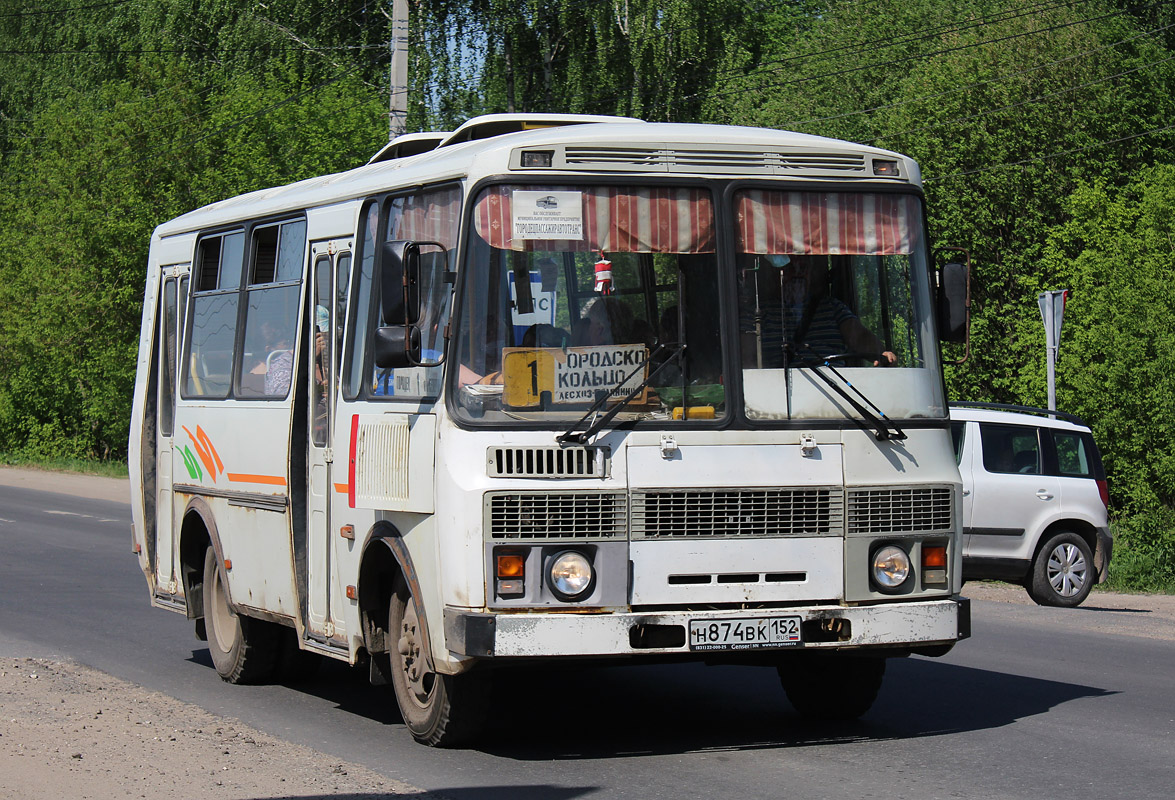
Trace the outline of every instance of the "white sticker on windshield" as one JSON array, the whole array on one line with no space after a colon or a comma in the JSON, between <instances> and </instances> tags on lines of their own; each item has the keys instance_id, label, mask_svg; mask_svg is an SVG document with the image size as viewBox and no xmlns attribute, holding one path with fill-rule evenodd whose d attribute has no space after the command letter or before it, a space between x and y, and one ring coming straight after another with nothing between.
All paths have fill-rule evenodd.
<instances>
[{"instance_id":1,"label":"white sticker on windshield","mask_svg":"<svg viewBox=\"0 0 1175 800\"><path fill-rule=\"evenodd\" d=\"M582 192L552 191L514 191L511 196L512 238L516 240L582 240L584 236Z\"/></svg>"}]
</instances>

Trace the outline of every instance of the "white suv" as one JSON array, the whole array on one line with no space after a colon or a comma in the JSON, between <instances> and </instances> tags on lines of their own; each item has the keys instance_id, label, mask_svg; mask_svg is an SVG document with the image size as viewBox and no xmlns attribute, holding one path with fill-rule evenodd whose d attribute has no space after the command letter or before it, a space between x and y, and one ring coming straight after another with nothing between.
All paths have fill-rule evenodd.
<instances>
[{"instance_id":1,"label":"white suv","mask_svg":"<svg viewBox=\"0 0 1175 800\"><path fill-rule=\"evenodd\" d=\"M997 579L1022 584L1036 602L1043 605L1075 607L1085 600L1094 584L1105 580L1113 545L1108 526L1108 487L1101 458L1089 428L1072 415L1028 407L972 403L952 403L950 411L954 444L963 483L964 579Z\"/></svg>"}]
</instances>

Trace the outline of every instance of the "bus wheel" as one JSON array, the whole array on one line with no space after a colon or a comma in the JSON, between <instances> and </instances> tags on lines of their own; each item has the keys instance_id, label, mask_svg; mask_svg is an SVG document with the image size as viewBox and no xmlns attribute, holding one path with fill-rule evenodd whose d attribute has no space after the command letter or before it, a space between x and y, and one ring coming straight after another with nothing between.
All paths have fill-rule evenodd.
<instances>
[{"instance_id":1,"label":"bus wheel","mask_svg":"<svg viewBox=\"0 0 1175 800\"><path fill-rule=\"evenodd\" d=\"M224 681L236 684L260 683L270 680L277 660L280 628L271 623L237 615L229 605L227 592L214 550L208 547L204 562L203 606L209 651L217 672Z\"/></svg>"},{"instance_id":2,"label":"bus wheel","mask_svg":"<svg viewBox=\"0 0 1175 800\"><path fill-rule=\"evenodd\" d=\"M813 654L798 655L779 664L777 668L783 687L790 702L799 714L807 719L829 721L843 721L857 719L872 706L880 689L886 666L885 658L857 657L834 654Z\"/></svg>"},{"instance_id":3,"label":"bus wheel","mask_svg":"<svg viewBox=\"0 0 1175 800\"><path fill-rule=\"evenodd\" d=\"M404 582L399 580L389 603L389 618L391 681L401 715L408 730L417 741L431 746L452 747L473 739L480 731L488 712L489 688L485 675L476 673L454 676L439 674L429 670L421 636L421 621L416 600Z\"/></svg>"}]
</instances>

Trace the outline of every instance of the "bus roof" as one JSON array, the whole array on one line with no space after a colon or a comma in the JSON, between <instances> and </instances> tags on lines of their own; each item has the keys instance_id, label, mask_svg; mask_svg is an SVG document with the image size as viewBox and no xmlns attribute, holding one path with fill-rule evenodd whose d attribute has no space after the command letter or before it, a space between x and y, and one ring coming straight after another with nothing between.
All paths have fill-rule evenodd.
<instances>
[{"instance_id":1,"label":"bus roof","mask_svg":"<svg viewBox=\"0 0 1175 800\"><path fill-rule=\"evenodd\" d=\"M920 174L914 161L896 152L842 140L772 129L700 124L651 123L621 118L597 118L611 121L544 127L458 142L463 125L434 149L414 155L363 165L354 169L248 193L207 205L159 225L155 233L161 237L319 206L348 201L399 187L518 171L531 180L544 173L612 174L635 172L701 176L732 175L767 178L828 179L851 177L920 186ZM526 148L548 149L557 155L551 169L522 169L511 156ZM899 178L877 178L869 169L870 161L879 159L900 162ZM502 124L508 115L493 115L468 122ZM538 115L566 119L568 115Z\"/></svg>"}]
</instances>

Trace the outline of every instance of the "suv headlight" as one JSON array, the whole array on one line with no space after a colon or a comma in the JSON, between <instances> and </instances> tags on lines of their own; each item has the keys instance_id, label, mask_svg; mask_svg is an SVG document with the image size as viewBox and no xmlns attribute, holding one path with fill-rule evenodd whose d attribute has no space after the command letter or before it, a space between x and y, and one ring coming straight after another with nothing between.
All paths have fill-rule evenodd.
<instances>
[{"instance_id":1,"label":"suv headlight","mask_svg":"<svg viewBox=\"0 0 1175 800\"><path fill-rule=\"evenodd\" d=\"M880 548L874 552L871 567L871 573L874 583L883 591L893 591L901 587L909 578L912 572L910 559L907 553L900 547L893 545L888 545Z\"/></svg>"},{"instance_id":2,"label":"suv headlight","mask_svg":"<svg viewBox=\"0 0 1175 800\"><path fill-rule=\"evenodd\" d=\"M594 571L591 561L583 553L576 551L565 551L555 556L550 562L548 577L549 584L554 594L561 600L574 601L582 599L591 592L594 582Z\"/></svg>"}]
</instances>

